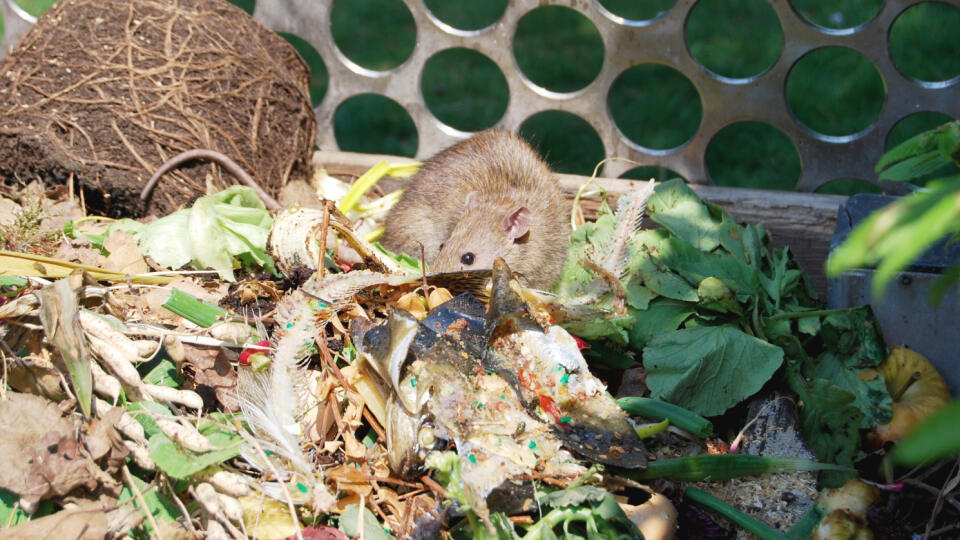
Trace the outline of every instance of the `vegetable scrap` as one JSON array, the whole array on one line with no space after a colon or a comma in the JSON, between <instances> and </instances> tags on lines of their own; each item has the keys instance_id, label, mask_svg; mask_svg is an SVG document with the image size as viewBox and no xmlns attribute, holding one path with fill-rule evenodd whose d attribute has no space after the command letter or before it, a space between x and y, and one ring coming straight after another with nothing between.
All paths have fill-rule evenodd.
<instances>
[{"instance_id":1,"label":"vegetable scrap","mask_svg":"<svg viewBox=\"0 0 960 540\"><path fill-rule=\"evenodd\" d=\"M901 471L902 491L890 491L898 467L951 456L951 447L926 444L955 409L941 377L922 357L902 348L887 349L869 307L826 311L787 247L770 251L763 226L740 224L679 181L645 184L573 231L563 276L552 292L525 288L501 259L488 271L433 274L412 254L391 254L371 242L394 195L368 194L383 174L410 174L410 167L383 164L349 187L318 171L314 187L339 200L271 214L246 186L200 197L193 206L145 224L76 215L61 227L63 247L35 244L35 253L7 251L0 281L0 333L6 385L0 416L9 436L0 446L0 459L31 464L0 475L0 524L27 536L55 521L65 531L103 531L104 536L399 538L666 538L712 534L733 525L764 538L828 537L838 530L904 532L901 518L930 502L937 473L946 494L957 473L939 463L926 478ZM770 497L753 506L728 496L729 487ZM106 260L121 251L136 275L108 268ZM855 492L858 503L836 503L838 487ZM644 215L660 228L641 229ZM957 515L948 503L940 517ZM795 442L778 446L787 433Z\"/></svg>"}]
</instances>

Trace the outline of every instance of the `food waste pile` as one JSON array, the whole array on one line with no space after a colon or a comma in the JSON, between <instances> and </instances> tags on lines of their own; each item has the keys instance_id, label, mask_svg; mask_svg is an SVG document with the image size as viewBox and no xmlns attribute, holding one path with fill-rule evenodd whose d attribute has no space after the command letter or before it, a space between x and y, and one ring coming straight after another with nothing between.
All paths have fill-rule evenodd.
<instances>
[{"instance_id":1,"label":"food waste pile","mask_svg":"<svg viewBox=\"0 0 960 540\"><path fill-rule=\"evenodd\" d=\"M0 447L0 525L23 538L55 532L73 537L244 538L730 538L751 534L764 538L900 538L937 532L959 518L956 459L935 459L914 450L932 436L915 428L952 411L946 385L924 357L884 342L869 306L826 311L788 249L771 250L763 226L738 223L720 208L702 201L682 181L642 184L611 207L588 182L579 195L603 200L595 218L585 222L575 203L572 233L561 278L548 292L532 288L501 259L489 270L433 274L415 254L390 253L374 241L397 194L369 190L381 176L410 177L417 165L382 163L358 179L337 179L318 169L310 183L310 199L274 213L245 185L199 197L190 207L142 221L87 216L71 191L32 184L4 188L0 211L5 248L0 254L0 338L4 383L0 412L5 434Z\"/></svg>"}]
</instances>

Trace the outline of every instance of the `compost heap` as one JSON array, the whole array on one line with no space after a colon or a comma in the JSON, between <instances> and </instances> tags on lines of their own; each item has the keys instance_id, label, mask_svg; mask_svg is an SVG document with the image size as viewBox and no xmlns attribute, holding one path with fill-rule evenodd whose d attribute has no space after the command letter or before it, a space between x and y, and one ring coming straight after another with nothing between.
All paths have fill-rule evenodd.
<instances>
[{"instance_id":1,"label":"compost heap","mask_svg":"<svg viewBox=\"0 0 960 540\"><path fill-rule=\"evenodd\" d=\"M146 181L163 162L181 152L199 148L217 150L239 163L269 194L274 195L288 182L308 178L310 154L315 136L315 122L308 91L309 72L305 64L290 44L224 0L183 0L175 3L143 0L63 0L42 16L4 60L0 87L0 170L7 178L42 179L50 183L78 182L89 208L109 216L164 215L208 191L206 176L220 168L202 163L189 164L162 178L146 205L138 198ZM209 186L215 191L234 183L234 179L214 174Z\"/></svg>"},{"instance_id":2,"label":"compost heap","mask_svg":"<svg viewBox=\"0 0 960 540\"><path fill-rule=\"evenodd\" d=\"M950 399L942 380L923 358L898 348L889 355L868 307L825 312L787 249L770 252L762 227L737 224L720 208L705 204L680 180L636 191L574 230L563 277L552 295L524 288L503 263L487 273L424 275L415 257L385 253L356 234L354 220L377 221L384 204L344 183L318 170L312 181L318 192L352 203L270 213L248 187L237 186L199 198L193 206L148 223L87 219L63 189L44 191L37 182L0 200L8 251L0 253L0 335L8 390L0 408L5 434L0 460L28 466L0 468L4 520L26 536L51 528L115 537L133 531L264 539L306 535L433 538L444 531L465 537L629 537L666 538L678 533L723 538L732 534L705 507L760 535L796 527L795 534L869 528L891 538L908 534L905 518L928 514L937 496L925 488L883 492L852 477L874 478L879 452L906 431L897 414L919 401ZM202 277L150 271L191 264L213 269ZM916 481L928 487L939 477L949 489L948 470L936 465ZM383 166L378 172L409 176L415 166ZM717 509L710 492L764 522L732 509ZM645 211L660 229L637 230ZM819 487L846 486L819 498L815 476L820 469ZM346 264L347 243L363 263ZM957 517L949 505L930 521ZM613 401L600 374L622 399Z\"/></svg>"}]
</instances>

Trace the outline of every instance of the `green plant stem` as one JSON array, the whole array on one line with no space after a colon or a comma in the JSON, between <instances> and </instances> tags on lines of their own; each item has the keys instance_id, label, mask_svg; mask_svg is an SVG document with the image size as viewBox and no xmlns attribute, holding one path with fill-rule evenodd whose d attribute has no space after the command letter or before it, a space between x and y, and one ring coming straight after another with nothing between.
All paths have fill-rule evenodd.
<instances>
[{"instance_id":1,"label":"green plant stem","mask_svg":"<svg viewBox=\"0 0 960 540\"><path fill-rule=\"evenodd\" d=\"M738 510L725 502L705 492L693 487L688 486L685 490L685 497L691 501L721 516L742 527L763 540L786 540L787 537L775 529Z\"/></svg>"},{"instance_id":2,"label":"green plant stem","mask_svg":"<svg viewBox=\"0 0 960 540\"><path fill-rule=\"evenodd\" d=\"M792 312L782 313L769 317L769 320L803 319L802 318L827 316L835 314L849 312L858 308L856 307L850 307L846 308L842 308L822 310L817 310L797 312Z\"/></svg>"}]
</instances>

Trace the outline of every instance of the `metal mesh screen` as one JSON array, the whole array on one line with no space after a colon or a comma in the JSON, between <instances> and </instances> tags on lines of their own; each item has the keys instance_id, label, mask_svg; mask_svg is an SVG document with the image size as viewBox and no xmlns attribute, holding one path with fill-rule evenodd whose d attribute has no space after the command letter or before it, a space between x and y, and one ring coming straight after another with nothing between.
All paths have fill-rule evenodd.
<instances>
[{"instance_id":1,"label":"metal mesh screen","mask_svg":"<svg viewBox=\"0 0 960 540\"><path fill-rule=\"evenodd\" d=\"M888 42L891 26L904 11L921 2L917 0L886 0L872 19L852 29L835 30L819 27L805 20L787 0L770 1L785 37L780 55L769 69L751 78L733 79L712 74L691 55L685 25L697 0L678 0L674 6L653 21L631 21L613 14L595 0L511 0L497 23L477 31L461 31L442 22L430 12L422 0L403 0L416 24L416 45L410 57L396 69L381 72L365 69L350 61L335 45L330 29L331 0L258 0L254 17L275 30L295 34L308 42L321 54L329 74L329 88L317 108L318 145L325 149L337 148L333 125L334 112L346 100L358 94L377 93L395 100L410 114L418 133L417 157L425 158L468 134L440 122L425 105L420 83L425 63L437 53L452 48L465 48L480 52L495 63L506 79L510 99L498 126L515 131L531 116L544 111L565 111L585 120L602 140L606 157L625 157L642 164L666 167L695 183L711 183L704 156L708 144L725 127L744 121L762 122L779 130L791 140L799 154L803 168L795 189L810 192L829 181L841 178L856 178L876 182L873 166L882 153L889 131L903 118L918 111L933 111L960 118L959 77L936 83L917 82L899 71L890 56ZM811 51L830 46L855 50L875 66L883 80L885 98L877 120L856 134L832 137L813 131L799 122L788 107L785 92L787 78L799 59ZM592 21L603 41L604 59L598 76L583 89L569 93L551 92L532 83L518 68L511 48L518 21L532 10L545 6L562 6L574 9ZM611 85L630 67L647 64L668 65L680 71L695 87L703 107L702 118L693 136L682 145L665 151L646 148L629 139L617 126L607 103ZM8 47L24 25L5 3L4 12L7 29L3 44ZM611 161L605 167L603 175L616 178L634 165L621 161ZM960 0L942 0L953 7L960 7Z\"/></svg>"}]
</instances>

